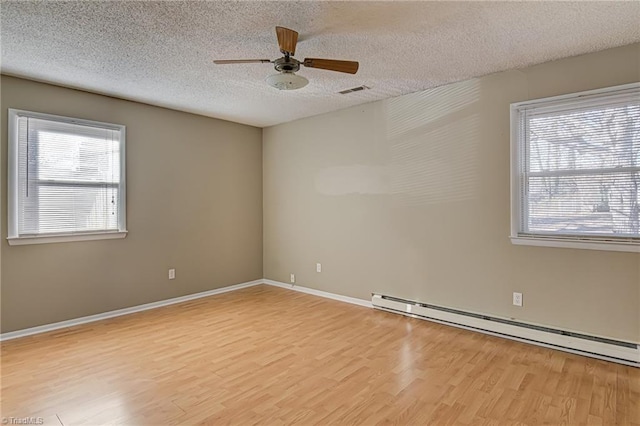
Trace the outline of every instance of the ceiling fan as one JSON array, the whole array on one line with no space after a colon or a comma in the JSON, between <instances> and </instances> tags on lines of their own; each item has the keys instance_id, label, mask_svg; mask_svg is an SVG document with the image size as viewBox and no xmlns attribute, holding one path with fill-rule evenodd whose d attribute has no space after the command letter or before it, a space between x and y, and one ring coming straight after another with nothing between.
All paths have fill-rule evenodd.
<instances>
[{"instance_id":1,"label":"ceiling fan","mask_svg":"<svg viewBox=\"0 0 640 426\"><path fill-rule=\"evenodd\" d=\"M293 90L301 88L308 84L308 80L301 76L294 74L299 70L301 65L308 67L340 72L354 74L358 71L359 63L355 61L349 61L328 59L312 58L306 58L302 61L293 58L295 51L298 38L298 32L284 27L276 26L276 32L280 51L284 56L275 60L263 59L216 60L212 61L217 64L273 63L275 70L280 73L269 76L266 80L268 84L280 90Z\"/></svg>"}]
</instances>

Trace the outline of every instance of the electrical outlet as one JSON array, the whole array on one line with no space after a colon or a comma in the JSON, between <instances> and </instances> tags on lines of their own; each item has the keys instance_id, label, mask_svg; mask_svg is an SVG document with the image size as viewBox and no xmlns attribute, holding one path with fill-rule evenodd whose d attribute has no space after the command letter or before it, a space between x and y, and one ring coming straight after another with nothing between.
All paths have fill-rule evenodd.
<instances>
[{"instance_id":1,"label":"electrical outlet","mask_svg":"<svg viewBox=\"0 0 640 426\"><path fill-rule=\"evenodd\" d=\"M521 307L522 305L523 307L523 297L522 293L514 292L513 295L513 305Z\"/></svg>"},{"instance_id":2,"label":"electrical outlet","mask_svg":"<svg viewBox=\"0 0 640 426\"><path fill-rule=\"evenodd\" d=\"M175 269L171 268L173 269L169 269L168 273L168 277L170 281L171 280L175 279L176 275L176 273Z\"/></svg>"},{"instance_id":3,"label":"electrical outlet","mask_svg":"<svg viewBox=\"0 0 640 426\"><path fill-rule=\"evenodd\" d=\"M291 283L295 283L295 274L291 273L293 274L290 274L290 281Z\"/></svg>"},{"instance_id":4,"label":"electrical outlet","mask_svg":"<svg viewBox=\"0 0 640 426\"><path fill-rule=\"evenodd\" d=\"M321 271L322 273L322 267L321 263L317 263L316 266L316 272L320 273Z\"/></svg>"}]
</instances>

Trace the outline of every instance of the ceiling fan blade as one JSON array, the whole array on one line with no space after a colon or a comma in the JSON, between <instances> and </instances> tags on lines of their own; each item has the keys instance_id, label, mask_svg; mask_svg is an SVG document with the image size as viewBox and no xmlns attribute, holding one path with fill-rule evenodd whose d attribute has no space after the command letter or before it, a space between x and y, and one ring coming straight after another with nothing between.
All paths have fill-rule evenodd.
<instances>
[{"instance_id":1,"label":"ceiling fan blade","mask_svg":"<svg viewBox=\"0 0 640 426\"><path fill-rule=\"evenodd\" d=\"M268 59L239 59L237 60L214 60L213 62L216 64L233 64L252 63L269 63L272 61Z\"/></svg>"},{"instance_id":2,"label":"ceiling fan blade","mask_svg":"<svg viewBox=\"0 0 640 426\"><path fill-rule=\"evenodd\" d=\"M284 27L276 26L276 30L278 41L279 46L282 53L286 55L294 56L298 38L298 32Z\"/></svg>"},{"instance_id":3,"label":"ceiling fan blade","mask_svg":"<svg viewBox=\"0 0 640 426\"><path fill-rule=\"evenodd\" d=\"M348 61L327 59L313 58L305 58L303 64L303 65L307 67L316 68L340 72L354 74L358 71L359 63L355 61Z\"/></svg>"}]
</instances>

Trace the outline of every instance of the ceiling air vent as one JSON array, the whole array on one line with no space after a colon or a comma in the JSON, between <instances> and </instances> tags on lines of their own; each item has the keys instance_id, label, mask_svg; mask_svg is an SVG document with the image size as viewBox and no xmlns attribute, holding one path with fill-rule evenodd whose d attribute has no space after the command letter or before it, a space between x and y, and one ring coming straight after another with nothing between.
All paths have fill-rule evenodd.
<instances>
[{"instance_id":1,"label":"ceiling air vent","mask_svg":"<svg viewBox=\"0 0 640 426\"><path fill-rule=\"evenodd\" d=\"M365 85L362 85L360 86L338 92L340 94L347 94L353 92L361 91L364 90L369 89L371 88Z\"/></svg>"}]
</instances>

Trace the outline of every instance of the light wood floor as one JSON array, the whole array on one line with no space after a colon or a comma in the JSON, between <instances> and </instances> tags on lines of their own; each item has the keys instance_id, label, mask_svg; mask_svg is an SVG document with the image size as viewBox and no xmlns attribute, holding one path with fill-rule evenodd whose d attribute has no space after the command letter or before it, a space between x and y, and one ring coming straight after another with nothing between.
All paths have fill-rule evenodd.
<instances>
[{"instance_id":1,"label":"light wood floor","mask_svg":"<svg viewBox=\"0 0 640 426\"><path fill-rule=\"evenodd\" d=\"M41 335L2 343L2 416L20 418L27 416L43 417L45 425L163 424L369 424L384 423L424 425L429 424L603 424L640 425L640 369L586 358L268 286L258 286L226 294Z\"/></svg>"}]
</instances>

